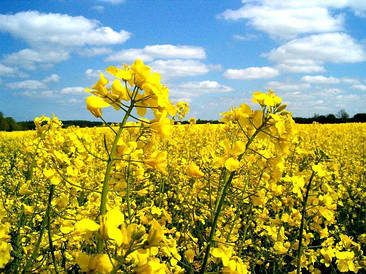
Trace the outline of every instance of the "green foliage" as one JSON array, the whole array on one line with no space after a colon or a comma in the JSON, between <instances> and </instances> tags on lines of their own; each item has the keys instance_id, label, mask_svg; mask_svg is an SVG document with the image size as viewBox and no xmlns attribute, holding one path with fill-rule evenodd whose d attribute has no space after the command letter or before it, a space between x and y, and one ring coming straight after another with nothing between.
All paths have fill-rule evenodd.
<instances>
[{"instance_id":1,"label":"green foliage","mask_svg":"<svg viewBox=\"0 0 366 274\"><path fill-rule=\"evenodd\" d=\"M0 131L10 131L19 130L20 128L18 124L17 124L13 118L9 117L4 117L2 112L0 112Z\"/></svg>"}]
</instances>

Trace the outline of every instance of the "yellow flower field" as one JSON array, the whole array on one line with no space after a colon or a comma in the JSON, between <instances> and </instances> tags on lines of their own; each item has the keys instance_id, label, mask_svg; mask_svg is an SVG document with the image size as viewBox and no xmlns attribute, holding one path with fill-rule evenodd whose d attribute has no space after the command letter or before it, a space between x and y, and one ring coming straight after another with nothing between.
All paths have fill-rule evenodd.
<instances>
[{"instance_id":1,"label":"yellow flower field","mask_svg":"<svg viewBox=\"0 0 366 274\"><path fill-rule=\"evenodd\" d=\"M366 183L366 125L356 123L325 125L318 124L296 125L281 100L272 90L267 93L255 92L252 99L259 107L253 110L246 102L221 114L223 124L196 125L193 118L189 125L173 124L173 120L183 119L189 109L188 104L181 102L175 105L168 99L169 89L160 83L160 76L138 60L132 66L108 67L106 71L117 78L111 84L102 74L99 81L88 91L93 94L86 99L87 109L96 117L102 117L103 108L112 107L121 113L121 123L114 127L107 127L82 129L74 127L63 129L58 118L39 117L35 119L36 132L0 133L0 269L10 273L28 272L165 273L316 273L357 272L366 269L365 247L366 243Z\"/></svg>"}]
</instances>

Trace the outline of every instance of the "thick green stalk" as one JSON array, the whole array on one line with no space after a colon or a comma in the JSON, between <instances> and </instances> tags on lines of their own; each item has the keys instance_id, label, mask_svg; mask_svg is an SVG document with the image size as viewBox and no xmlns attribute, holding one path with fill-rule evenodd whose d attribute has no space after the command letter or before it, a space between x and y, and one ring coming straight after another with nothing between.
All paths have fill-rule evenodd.
<instances>
[{"instance_id":1,"label":"thick green stalk","mask_svg":"<svg viewBox=\"0 0 366 274\"><path fill-rule=\"evenodd\" d=\"M49 246L51 254L52 261L55 269L55 273L58 274L58 270L57 266L56 259L54 251L54 247L52 237L51 225L50 214L48 214L47 217L47 226L48 234Z\"/></svg>"},{"instance_id":2,"label":"thick green stalk","mask_svg":"<svg viewBox=\"0 0 366 274\"><path fill-rule=\"evenodd\" d=\"M130 196L130 160L131 160L129 156L129 161L127 169L127 177L126 184L127 182L126 194L127 200L128 216L129 221L130 225L132 221L131 213Z\"/></svg>"},{"instance_id":3,"label":"thick green stalk","mask_svg":"<svg viewBox=\"0 0 366 274\"><path fill-rule=\"evenodd\" d=\"M224 202L227 192L228 189L231 184L233 178L235 174L235 170L231 172L229 177L225 184L221 194L220 198L215 215L213 223L211 227L211 229L208 242L206 248L205 256L203 262L201 269L199 273L203 274L205 270L209 256L211 246L213 238L215 234L218 220L221 210L223 206Z\"/></svg>"},{"instance_id":4,"label":"thick green stalk","mask_svg":"<svg viewBox=\"0 0 366 274\"><path fill-rule=\"evenodd\" d=\"M301 264L302 248L302 244L303 232L306 215L306 210L307 202L311 186L311 184L315 174L315 172L313 171L309 180L309 182L306 189L306 193L303 202L303 206L301 215L302 215L300 227L298 243L297 265L297 274L300 274L301 270Z\"/></svg>"},{"instance_id":5,"label":"thick green stalk","mask_svg":"<svg viewBox=\"0 0 366 274\"><path fill-rule=\"evenodd\" d=\"M49 219L50 210L51 208L51 204L54 192L55 185L51 185L50 188L50 190L48 198L48 204L46 210L46 212L41 225L41 229L39 233L39 237L34 247L34 248L33 252L31 256L27 261L22 272L22 273L26 273L28 269L33 263L38 254L40 246L43 236L46 225Z\"/></svg>"},{"instance_id":6,"label":"thick green stalk","mask_svg":"<svg viewBox=\"0 0 366 274\"><path fill-rule=\"evenodd\" d=\"M105 215L106 211L107 196L108 194L109 186L109 182L111 178L111 172L117 147L117 145L129 116L133 109L134 105L134 101L132 100L131 99L131 104L127 110L118 130L113 142L108 161L104 179L101 197L100 212L99 211L100 216L101 216ZM102 252L102 239L98 238L97 243L97 252L100 253Z\"/></svg>"},{"instance_id":7,"label":"thick green stalk","mask_svg":"<svg viewBox=\"0 0 366 274\"><path fill-rule=\"evenodd\" d=\"M21 228L24 224L26 217L24 213L24 208L22 205L21 209L20 218L19 216L18 226L15 238L15 252L14 265L18 268L19 261L21 260L22 249L21 242L20 230ZM25 175L25 181L31 181L33 176L33 171L35 164L35 162L37 158L35 157L39 147L42 140L41 138L37 144L34 155L33 154L31 165L30 165L28 170ZM17 196L20 186L20 182L19 182L16 188L15 193Z\"/></svg>"},{"instance_id":8,"label":"thick green stalk","mask_svg":"<svg viewBox=\"0 0 366 274\"><path fill-rule=\"evenodd\" d=\"M226 181L222 190L216 210L213 223L212 224L210 233L208 241L206 248L205 256L199 273L202 274L205 272L206 267L208 259L209 258L211 245L216 231L218 219L224 203L227 193L228 190L235 175L236 175L236 171L232 171L229 176L229 177ZM265 119L261 126L258 128L248 141L246 145L245 150L240 156L239 154L238 160L240 161L247 151L249 147L257 135L262 129L265 125L267 121L266 119Z\"/></svg>"}]
</instances>

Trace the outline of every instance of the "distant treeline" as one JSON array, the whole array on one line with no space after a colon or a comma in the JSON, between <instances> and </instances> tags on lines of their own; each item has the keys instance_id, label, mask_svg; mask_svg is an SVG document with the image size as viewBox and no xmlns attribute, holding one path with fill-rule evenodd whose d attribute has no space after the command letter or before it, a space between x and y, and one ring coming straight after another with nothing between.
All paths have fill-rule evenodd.
<instances>
[{"instance_id":1,"label":"distant treeline","mask_svg":"<svg viewBox=\"0 0 366 274\"><path fill-rule=\"evenodd\" d=\"M314 116L310 118L297 117L293 117L296 123L303 124L310 124L314 122L323 123L321 124L330 123L337 123L360 122L366 122L366 113L357 113L351 118L344 110L340 110L335 116L334 114L322 115L314 114ZM4 117L2 112L0 112L0 131L32 130L36 128L33 121L27 121L17 122L11 117ZM102 126L105 124L102 122L82 120L68 120L66 121L62 121L64 127L74 126L83 127L95 127ZM214 124L219 124L220 122L216 120L205 120L197 119L195 124L205 124L209 123ZM188 124L188 121L182 121L181 124Z\"/></svg>"},{"instance_id":2,"label":"distant treeline","mask_svg":"<svg viewBox=\"0 0 366 274\"><path fill-rule=\"evenodd\" d=\"M310 124L314 122L316 122L324 124L338 123L359 122L366 122L366 113L356 113L352 118L348 117L337 117L337 116L333 114L323 115L314 115L314 116L310 118L294 117L293 118L296 123L303 124Z\"/></svg>"},{"instance_id":3,"label":"distant treeline","mask_svg":"<svg viewBox=\"0 0 366 274\"><path fill-rule=\"evenodd\" d=\"M78 120L65 120L67 121L62 121L63 127L66 128L70 126L87 127L94 127L101 126L105 123L103 122L96 121ZM23 121L17 123L21 128L21 130L31 130L35 129L35 126L33 121Z\"/></svg>"},{"instance_id":4,"label":"distant treeline","mask_svg":"<svg viewBox=\"0 0 366 274\"><path fill-rule=\"evenodd\" d=\"M314 116L310 118L297 117L293 117L293 118L296 123L303 124L310 124L314 122L317 122L322 124L337 123L361 122L366 122L366 113L358 113L356 114L352 117L350 117L346 111L342 110L340 110L336 115L332 114L324 115L314 114ZM197 119L196 124L204 124L208 123L215 124L221 123L219 121L215 120L205 120ZM186 121L184 121L180 123L183 124L187 124L190 122Z\"/></svg>"},{"instance_id":5,"label":"distant treeline","mask_svg":"<svg viewBox=\"0 0 366 274\"><path fill-rule=\"evenodd\" d=\"M1 111L0 114L0 131L9 131L22 130L21 126L11 117L4 117L3 113Z\"/></svg>"}]
</instances>

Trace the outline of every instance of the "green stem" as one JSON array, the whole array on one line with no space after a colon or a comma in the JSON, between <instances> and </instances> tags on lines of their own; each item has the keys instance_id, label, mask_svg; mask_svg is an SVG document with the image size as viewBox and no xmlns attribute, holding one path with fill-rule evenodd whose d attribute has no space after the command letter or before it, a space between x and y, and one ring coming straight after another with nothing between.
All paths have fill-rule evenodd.
<instances>
[{"instance_id":1,"label":"green stem","mask_svg":"<svg viewBox=\"0 0 366 274\"><path fill-rule=\"evenodd\" d=\"M126 194L127 200L128 214L129 224L131 224L132 220L131 216L131 212L130 197L130 163L131 157L129 157L128 165L127 169L127 179L126 181L127 185Z\"/></svg>"},{"instance_id":2,"label":"green stem","mask_svg":"<svg viewBox=\"0 0 366 274\"><path fill-rule=\"evenodd\" d=\"M203 274L205 270L207 263L213 238L216 231L217 224L220 213L223 206L227 191L235 174L235 170L231 172L229 177L225 184L220 197L216 212L214 218L213 224L212 224L208 242L206 248L205 256L203 262L201 269L199 273Z\"/></svg>"},{"instance_id":3,"label":"green stem","mask_svg":"<svg viewBox=\"0 0 366 274\"><path fill-rule=\"evenodd\" d=\"M235 175L236 175L236 171L232 171L229 176L229 177L226 181L222 190L216 210L213 223L212 224L210 233L208 241L206 248L205 256L200 270L199 273L202 274L206 271L205 270L209 256L210 252L211 245L216 231L218 219L224 203L227 193L228 190ZM267 121L265 118L262 124L249 139L246 145L245 150L241 155L239 155L238 159L239 163L240 161L247 151L249 147L257 135L265 125Z\"/></svg>"},{"instance_id":4,"label":"green stem","mask_svg":"<svg viewBox=\"0 0 366 274\"><path fill-rule=\"evenodd\" d=\"M111 178L111 172L117 147L118 142L121 136L122 132L130 114L131 113L134 106L134 103L133 98L129 107L126 112L115 137L112 146L109 157L105 174L101 196L100 213L99 211L100 216L101 216L105 215L106 211L107 196L109 188L109 182ZM97 252L99 255L102 251L102 239L98 237L97 244Z\"/></svg>"},{"instance_id":5,"label":"green stem","mask_svg":"<svg viewBox=\"0 0 366 274\"><path fill-rule=\"evenodd\" d=\"M306 215L306 210L307 202L311 186L311 184L315 174L315 172L313 171L309 180L309 182L306 188L306 193L304 198L302 211L301 215L302 215L300 227L298 243L297 265L297 274L300 274L301 268L301 264L302 248L302 244L303 232Z\"/></svg>"},{"instance_id":6,"label":"green stem","mask_svg":"<svg viewBox=\"0 0 366 274\"><path fill-rule=\"evenodd\" d=\"M42 222L41 227L39 234L39 237L34 247L34 248L33 252L31 256L27 261L22 272L22 273L26 273L28 269L32 264L36 257L37 257L42 239L47 222L49 219L50 210L51 206L51 202L53 197L55 185L51 185L50 188L50 190L48 198L48 204L47 206L45 215Z\"/></svg>"},{"instance_id":7,"label":"green stem","mask_svg":"<svg viewBox=\"0 0 366 274\"><path fill-rule=\"evenodd\" d=\"M47 226L48 234L49 244L52 260L55 269L55 273L57 274L58 272L56 260L54 252L54 248L52 238L51 223L50 218L50 214L47 214ZM53 184L52 186L54 186Z\"/></svg>"}]
</instances>

